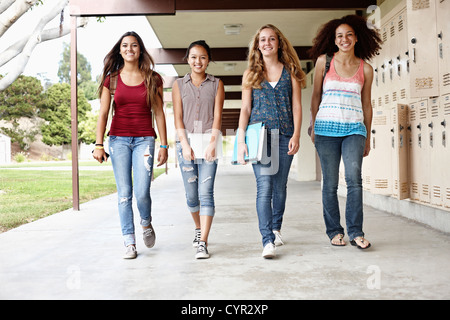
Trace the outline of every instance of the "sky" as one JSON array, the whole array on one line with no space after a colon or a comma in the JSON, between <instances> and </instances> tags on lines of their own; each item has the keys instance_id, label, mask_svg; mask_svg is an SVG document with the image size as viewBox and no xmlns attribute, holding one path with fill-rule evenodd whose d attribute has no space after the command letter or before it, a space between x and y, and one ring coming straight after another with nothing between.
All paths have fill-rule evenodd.
<instances>
[{"instance_id":1,"label":"sky","mask_svg":"<svg viewBox=\"0 0 450 320\"><path fill-rule=\"evenodd\" d=\"M84 28L78 28L77 39L78 52L85 56L91 65L93 81L102 72L103 64L103 60L106 55L123 34L128 31L135 31L141 36L147 49L154 48L160 48L161 46L150 25L144 16L130 16L128 17L106 17L105 21L101 23L96 21L96 18L90 18L88 25ZM63 43L70 43L70 34L60 38L44 42L37 45L33 52L23 73L24 75L33 76L43 79L49 79L53 84L59 81L57 74L59 61L62 59ZM4 50L17 40L21 38L31 31L38 22L39 18L43 14L44 6L38 6L20 18L0 39L0 52ZM157 71L164 73L166 75L176 75L172 66L158 66ZM5 74L14 65L14 59L0 69L0 74ZM59 26L59 15L48 27L55 27ZM64 18L66 22L70 22L70 16L66 13Z\"/></svg>"}]
</instances>

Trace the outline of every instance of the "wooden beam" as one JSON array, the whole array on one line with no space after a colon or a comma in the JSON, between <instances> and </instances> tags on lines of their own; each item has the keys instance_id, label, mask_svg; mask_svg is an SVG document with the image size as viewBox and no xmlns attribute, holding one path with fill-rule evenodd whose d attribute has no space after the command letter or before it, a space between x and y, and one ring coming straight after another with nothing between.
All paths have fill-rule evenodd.
<instances>
[{"instance_id":1,"label":"wooden beam","mask_svg":"<svg viewBox=\"0 0 450 320\"><path fill-rule=\"evenodd\" d=\"M187 0L180 1L176 1L176 11L185 10L195 11L210 10L274 10L278 9L317 10L360 10L368 8L371 5L377 5L377 0L344 0L340 1L332 0L322 0L318 1L304 0L279 0L275 1L271 0L244 0L209 1Z\"/></svg>"},{"instance_id":2,"label":"wooden beam","mask_svg":"<svg viewBox=\"0 0 450 320\"><path fill-rule=\"evenodd\" d=\"M154 48L148 50L150 54L154 60L156 64L186 64L184 57L186 53L186 49L172 48L174 49ZM248 48L244 47L245 48L211 48L211 54L214 61L247 61ZM301 60L309 60L310 58L307 52L311 47L307 46L296 46L294 48L298 55Z\"/></svg>"},{"instance_id":3,"label":"wooden beam","mask_svg":"<svg viewBox=\"0 0 450 320\"><path fill-rule=\"evenodd\" d=\"M175 15L175 0L134 0L130 1L118 0L70 0L69 7L70 5L70 16L108 16L141 15Z\"/></svg>"}]
</instances>

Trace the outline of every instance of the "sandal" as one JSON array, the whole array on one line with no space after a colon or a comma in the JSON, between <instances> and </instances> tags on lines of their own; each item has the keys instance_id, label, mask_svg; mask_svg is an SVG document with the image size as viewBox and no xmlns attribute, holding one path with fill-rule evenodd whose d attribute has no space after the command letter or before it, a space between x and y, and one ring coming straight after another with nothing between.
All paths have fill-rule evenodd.
<instances>
[{"instance_id":1,"label":"sandal","mask_svg":"<svg viewBox=\"0 0 450 320\"><path fill-rule=\"evenodd\" d=\"M330 241L331 245L336 246L344 246L347 244L343 241L344 235L342 234L338 234L334 236ZM337 243L336 244L336 239L339 242ZM335 241L334 243L332 242Z\"/></svg>"},{"instance_id":2,"label":"sandal","mask_svg":"<svg viewBox=\"0 0 450 320\"><path fill-rule=\"evenodd\" d=\"M367 248L371 247L371 243L367 241L364 237L360 236L361 237L357 237L350 241L350 242L352 246L356 246L360 249L369 249ZM357 241L358 241L362 244L366 244L365 243L366 240L368 244L364 247L363 247L356 242Z\"/></svg>"}]
</instances>

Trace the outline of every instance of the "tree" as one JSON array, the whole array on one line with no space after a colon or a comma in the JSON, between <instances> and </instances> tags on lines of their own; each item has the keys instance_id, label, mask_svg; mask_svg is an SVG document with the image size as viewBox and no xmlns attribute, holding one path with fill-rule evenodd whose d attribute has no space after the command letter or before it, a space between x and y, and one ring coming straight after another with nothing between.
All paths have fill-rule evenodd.
<instances>
[{"instance_id":1,"label":"tree","mask_svg":"<svg viewBox=\"0 0 450 320\"><path fill-rule=\"evenodd\" d=\"M70 45L64 42L64 46L62 56L62 60L59 62L58 75L60 82L70 83L71 79L70 72ZM91 66L85 56L78 52L77 53L77 85L91 80Z\"/></svg>"},{"instance_id":2,"label":"tree","mask_svg":"<svg viewBox=\"0 0 450 320\"><path fill-rule=\"evenodd\" d=\"M17 142L22 149L26 149L34 140L39 131L34 128L21 128L19 124L19 120L24 117L34 121L39 113L39 106L43 98L43 89L39 80L33 77L20 75L6 90L0 92L0 119L8 123L11 126L4 126L0 127L0 131L12 138L12 142Z\"/></svg>"},{"instance_id":3,"label":"tree","mask_svg":"<svg viewBox=\"0 0 450 320\"><path fill-rule=\"evenodd\" d=\"M70 25L61 19L60 28L45 28L47 24L60 14L62 18L64 9L68 4L70 0L54 0L50 1L36 0L2 0L0 3L0 38L18 19L29 11L29 9L36 5L40 5L48 7L47 13L43 15L34 29L30 29L30 33L22 39L20 39L9 47L4 51L0 53L0 67L14 59L14 68L4 77L0 81L0 91L3 91L17 79L20 74L22 74L34 49L39 43L64 36L70 32ZM78 19L78 27L85 26L89 20L86 19Z\"/></svg>"},{"instance_id":4,"label":"tree","mask_svg":"<svg viewBox=\"0 0 450 320\"><path fill-rule=\"evenodd\" d=\"M40 116L47 121L41 127L41 131L43 136L42 141L49 145L56 145L71 144L71 109L70 107L71 91L70 85L66 83L59 83L50 87L45 94L46 97L42 106ZM91 110L91 107L81 90L78 93L78 121L81 122L86 120L87 116L87 112ZM79 126L78 131L79 141L91 143L91 141L86 141L81 135L82 128Z\"/></svg>"},{"instance_id":5,"label":"tree","mask_svg":"<svg viewBox=\"0 0 450 320\"><path fill-rule=\"evenodd\" d=\"M85 97L89 100L93 100L97 98L97 90L98 84L91 80L91 65L83 54L77 52L77 84L80 90L83 90ZM69 83L69 85L71 81L70 70L71 69L70 62L70 44L64 43L62 58L59 63L58 75L60 82Z\"/></svg>"}]
</instances>

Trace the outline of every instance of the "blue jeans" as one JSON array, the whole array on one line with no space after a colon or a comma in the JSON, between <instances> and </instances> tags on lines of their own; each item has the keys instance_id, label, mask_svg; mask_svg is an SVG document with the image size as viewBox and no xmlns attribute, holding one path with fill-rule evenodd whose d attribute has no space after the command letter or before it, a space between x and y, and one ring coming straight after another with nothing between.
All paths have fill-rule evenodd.
<instances>
[{"instance_id":1,"label":"blue jeans","mask_svg":"<svg viewBox=\"0 0 450 320\"><path fill-rule=\"evenodd\" d=\"M253 169L256 180L257 190L256 206L259 224L259 229L262 236L262 241L264 247L269 242L274 243L275 239L274 230L281 230L281 228L285 207L287 192L287 184L290 167L293 159L293 155L287 155L289 143L291 136L279 135L277 131L267 134L267 155L270 161L263 161L253 164Z\"/></svg>"},{"instance_id":2,"label":"blue jeans","mask_svg":"<svg viewBox=\"0 0 450 320\"><path fill-rule=\"evenodd\" d=\"M323 177L322 197L323 209L323 214L326 227L326 232L330 239L339 234L344 234L344 230L340 223L340 213L337 193L339 178L339 166L342 157L345 169L345 178L347 186L346 215L345 213L347 230L350 240L360 236L365 236L362 230L363 220L363 210L361 170L366 139L363 135L353 135L342 137L332 137L315 135L315 146L320 159Z\"/></svg>"},{"instance_id":3,"label":"blue jeans","mask_svg":"<svg viewBox=\"0 0 450 320\"><path fill-rule=\"evenodd\" d=\"M132 203L133 191L136 198L137 207L141 218L141 225L145 227L149 226L151 222L151 208L152 202L150 194L150 187L152 178L155 143L155 138L150 136L144 137L134 137L110 136L109 141L109 147L113 169L117 187L118 195L118 205L121 227L125 246L132 244L136 244L135 239L135 232Z\"/></svg>"},{"instance_id":4,"label":"blue jeans","mask_svg":"<svg viewBox=\"0 0 450 320\"><path fill-rule=\"evenodd\" d=\"M179 164L185 189L187 205L190 212L199 212L200 215L214 216L215 212L214 193L214 184L217 168L217 160L212 162L201 159L197 159L193 161L188 161L183 158L181 145L178 141L176 145Z\"/></svg>"}]
</instances>

